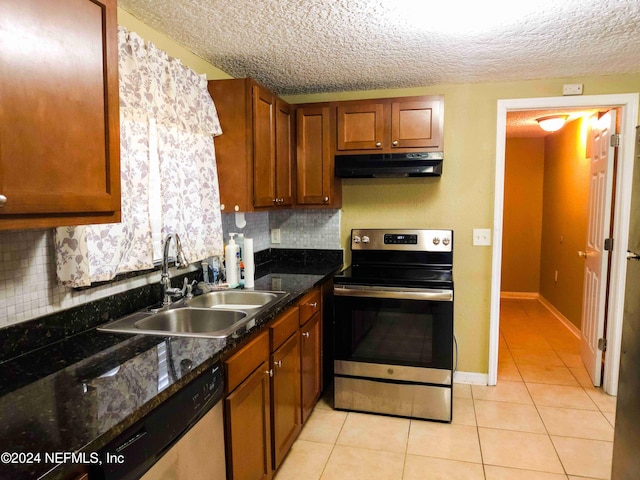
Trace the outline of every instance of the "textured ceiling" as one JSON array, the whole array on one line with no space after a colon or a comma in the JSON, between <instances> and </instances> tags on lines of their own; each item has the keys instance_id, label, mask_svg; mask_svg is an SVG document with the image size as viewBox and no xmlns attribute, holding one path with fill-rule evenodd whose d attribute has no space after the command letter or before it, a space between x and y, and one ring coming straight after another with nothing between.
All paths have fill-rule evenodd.
<instances>
[{"instance_id":1,"label":"textured ceiling","mask_svg":"<svg viewBox=\"0 0 640 480\"><path fill-rule=\"evenodd\" d=\"M307 93L501 81L640 72L640 0L446 0L440 1L416 0L119 0L120 6L150 26L164 33L233 77L251 76L281 95Z\"/></svg>"}]
</instances>

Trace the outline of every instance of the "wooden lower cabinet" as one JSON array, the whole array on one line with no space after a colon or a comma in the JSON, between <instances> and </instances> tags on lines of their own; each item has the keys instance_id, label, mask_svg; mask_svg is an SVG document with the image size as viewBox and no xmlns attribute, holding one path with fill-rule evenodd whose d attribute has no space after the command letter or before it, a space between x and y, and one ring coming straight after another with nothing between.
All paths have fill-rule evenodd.
<instances>
[{"instance_id":1,"label":"wooden lower cabinet","mask_svg":"<svg viewBox=\"0 0 640 480\"><path fill-rule=\"evenodd\" d=\"M148 471L142 476L140 480L219 480L225 477L225 459L223 429L223 405L220 401L195 425Z\"/></svg>"},{"instance_id":2,"label":"wooden lower cabinet","mask_svg":"<svg viewBox=\"0 0 640 480\"><path fill-rule=\"evenodd\" d=\"M273 375L272 380L272 406L273 444L273 470L277 469L301 430L300 385L300 346L299 337L297 331L272 354Z\"/></svg>"},{"instance_id":3,"label":"wooden lower cabinet","mask_svg":"<svg viewBox=\"0 0 640 480\"><path fill-rule=\"evenodd\" d=\"M301 358L301 402L302 424L306 422L322 392L322 317L320 313L316 313L309 321L300 328Z\"/></svg>"},{"instance_id":4,"label":"wooden lower cabinet","mask_svg":"<svg viewBox=\"0 0 640 480\"><path fill-rule=\"evenodd\" d=\"M271 395L270 378L272 371L269 366L269 332L263 332L248 344L237 352L225 362L226 379L228 387L231 391L225 399L225 435L227 455L227 480L269 480L272 476L271 437Z\"/></svg>"}]
</instances>

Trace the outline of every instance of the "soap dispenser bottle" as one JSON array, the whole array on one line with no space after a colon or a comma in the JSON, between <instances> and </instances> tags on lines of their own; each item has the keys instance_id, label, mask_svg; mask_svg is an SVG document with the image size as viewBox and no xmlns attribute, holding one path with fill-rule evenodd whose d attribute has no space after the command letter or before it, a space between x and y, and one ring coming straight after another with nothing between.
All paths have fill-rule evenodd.
<instances>
[{"instance_id":1,"label":"soap dispenser bottle","mask_svg":"<svg viewBox=\"0 0 640 480\"><path fill-rule=\"evenodd\" d=\"M239 249L234 239L235 233L231 233L229 242L225 250L225 267L227 274L227 282L230 288L236 288L239 284L238 272L239 264L238 260L239 258Z\"/></svg>"}]
</instances>

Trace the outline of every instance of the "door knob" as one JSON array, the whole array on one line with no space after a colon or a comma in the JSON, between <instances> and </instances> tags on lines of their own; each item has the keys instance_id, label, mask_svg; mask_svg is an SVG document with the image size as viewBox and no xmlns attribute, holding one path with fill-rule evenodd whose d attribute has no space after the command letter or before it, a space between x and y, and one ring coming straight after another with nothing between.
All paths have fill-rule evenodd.
<instances>
[{"instance_id":1,"label":"door knob","mask_svg":"<svg viewBox=\"0 0 640 480\"><path fill-rule=\"evenodd\" d=\"M585 259L589 256L588 252L584 251L578 251L578 256L581 257L585 258Z\"/></svg>"},{"instance_id":2,"label":"door knob","mask_svg":"<svg viewBox=\"0 0 640 480\"><path fill-rule=\"evenodd\" d=\"M633 259L634 260L640 261L640 255L630 251L627 251L627 260Z\"/></svg>"}]
</instances>

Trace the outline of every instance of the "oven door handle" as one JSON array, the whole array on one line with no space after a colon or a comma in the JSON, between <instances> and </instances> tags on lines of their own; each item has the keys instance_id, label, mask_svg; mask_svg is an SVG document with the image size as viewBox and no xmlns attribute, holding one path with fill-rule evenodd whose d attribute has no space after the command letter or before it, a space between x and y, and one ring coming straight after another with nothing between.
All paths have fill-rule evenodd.
<instances>
[{"instance_id":1,"label":"oven door handle","mask_svg":"<svg viewBox=\"0 0 640 480\"><path fill-rule=\"evenodd\" d=\"M351 297L373 298L394 299L418 300L429 301L453 301L453 290L447 289L408 289L384 287L364 286L334 286L334 295L338 296Z\"/></svg>"}]
</instances>

